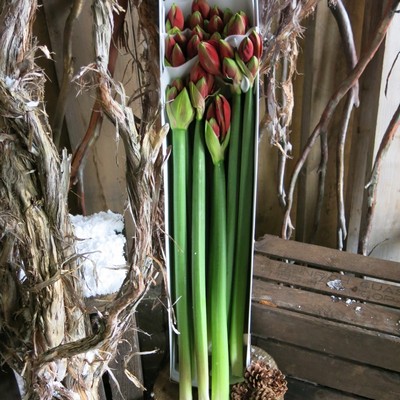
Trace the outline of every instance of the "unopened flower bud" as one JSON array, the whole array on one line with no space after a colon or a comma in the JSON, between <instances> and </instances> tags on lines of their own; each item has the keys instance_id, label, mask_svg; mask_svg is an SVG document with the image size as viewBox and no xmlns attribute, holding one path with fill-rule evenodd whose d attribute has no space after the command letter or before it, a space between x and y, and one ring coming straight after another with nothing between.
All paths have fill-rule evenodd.
<instances>
[{"instance_id":1,"label":"unopened flower bud","mask_svg":"<svg viewBox=\"0 0 400 400\"><path fill-rule=\"evenodd\" d=\"M259 59L261 59L262 54L263 50L263 45L261 36L254 28L249 35L250 36L248 36L252 43L254 48L254 56L255 56Z\"/></svg>"},{"instance_id":2,"label":"unopened flower bud","mask_svg":"<svg viewBox=\"0 0 400 400\"><path fill-rule=\"evenodd\" d=\"M171 66L173 67L177 67L185 63L186 61L185 57L182 50L180 46L176 43L173 48L172 50L171 57Z\"/></svg>"},{"instance_id":3,"label":"unopened flower bud","mask_svg":"<svg viewBox=\"0 0 400 400\"><path fill-rule=\"evenodd\" d=\"M183 30L184 26L184 18L183 13L179 6L177 6L174 2L171 7L167 15L166 28L167 32L176 27L177 28L181 30Z\"/></svg>"},{"instance_id":4,"label":"unopened flower bud","mask_svg":"<svg viewBox=\"0 0 400 400\"><path fill-rule=\"evenodd\" d=\"M222 62L224 58L234 58L234 49L226 40L222 39L218 41L219 55Z\"/></svg>"},{"instance_id":5,"label":"unopened flower bud","mask_svg":"<svg viewBox=\"0 0 400 400\"><path fill-rule=\"evenodd\" d=\"M213 16L219 16L222 20L224 16L224 15L223 11L216 5L212 7L210 11L209 18L211 20Z\"/></svg>"},{"instance_id":6,"label":"unopened flower bud","mask_svg":"<svg viewBox=\"0 0 400 400\"><path fill-rule=\"evenodd\" d=\"M231 18L228 23L225 27L226 31L226 36L235 35L244 35L246 32L246 20L244 16L239 13L235 13Z\"/></svg>"},{"instance_id":7,"label":"unopened flower bud","mask_svg":"<svg viewBox=\"0 0 400 400\"><path fill-rule=\"evenodd\" d=\"M246 63L253 57L254 53L254 47L252 41L247 37L245 37L241 42L239 46L238 51L240 58Z\"/></svg>"},{"instance_id":8,"label":"unopened flower bud","mask_svg":"<svg viewBox=\"0 0 400 400\"><path fill-rule=\"evenodd\" d=\"M209 21L209 22L207 25L207 31L211 34L217 32L221 33L222 32L224 27L223 20L218 15L214 15Z\"/></svg>"},{"instance_id":9,"label":"unopened flower bud","mask_svg":"<svg viewBox=\"0 0 400 400\"><path fill-rule=\"evenodd\" d=\"M232 84L238 89L240 86L241 80L242 82L243 75L238 65L234 59L230 58L224 58L222 66L222 72L224 76L225 77L232 81Z\"/></svg>"},{"instance_id":10,"label":"unopened flower bud","mask_svg":"<svg viewBox=\"0 0 400 400\"><path fill-rule=\"evenodd\" d=\"M200 39L201 41L206 40L209 38L209 34L205 32L203 28L198 25L197 25L193 28L192 33L192 35L197 35Z\"/></svg>"},{"instance_id":11,"label":"unopened flower bud","mask_svg":"<svg viewBox=\"0 0 400 400\"><path fill-rule=\"evenodd\" d=\"M197 26L201 26L199 27L203 28L204 22L204 20L200 11L194 11L189 17L188 21L188 25L190 29L194 29Z\"/></svg>"},{"instance_id":12,"label":"unopened flower bud","mask_svg":"<svg viewBox=\"0 0 400 400\"><path fill-rule=\"evenodd\" d=\"M203 41L199 45L198 47L199 61L202 67L209 73L215 75L219 75L221 66L219 58L218 53L215 47L211 44Z\"/></svg>"},{"instance_id":13,"label":"unopened flower bud","mask_svg":"<svg viewBox=\"0 0 400 400\"><path fill-rule=\"evenodd\" d=\"M194 0L192 4L192 12L199 11L204 19L210 18L209 17L210 10L210 6L207 1L207 0Z\"/></svg>"},{"instance_id":14,"label":"unopened flower bud","mask_svg":"<svg viewBox=\"0 0 400 400\"><path fill-rule=\"evenodd\" d=\"M188 59L192 59L194 57L198 54L198 45L199 45L201 40L200 39L198 35L193 35L189 40L188 42L186 52L187 50L187 55Z\"/></svg>"}]
</instances>

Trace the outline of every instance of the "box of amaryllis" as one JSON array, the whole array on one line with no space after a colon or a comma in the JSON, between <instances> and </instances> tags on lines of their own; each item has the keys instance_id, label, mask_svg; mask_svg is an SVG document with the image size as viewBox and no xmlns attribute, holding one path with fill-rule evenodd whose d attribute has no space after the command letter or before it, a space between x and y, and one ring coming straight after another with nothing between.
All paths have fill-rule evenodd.
<instances>
[{"instance_id":1,"label":"box of amaryllis","mask_svg":"<svg viewBox=\"0 0 400 400\"><path fill-rule=\"evenodd\" d=\"M170 365L171 379L179 382L180 399L192 399L192 386L197 386L198 399L229 399L230 384L243 380L244 369L249 362L251 285L252 279L258 128L258 75L262 49L262 40L258 30L258 2L249 0L191 1L160 1L160 66L163 122L168 123L170 128L164 150L169 154L168 164L165 170L165 216L167 240L166 252L170 303Z\"/></svg>"}]
</instances>

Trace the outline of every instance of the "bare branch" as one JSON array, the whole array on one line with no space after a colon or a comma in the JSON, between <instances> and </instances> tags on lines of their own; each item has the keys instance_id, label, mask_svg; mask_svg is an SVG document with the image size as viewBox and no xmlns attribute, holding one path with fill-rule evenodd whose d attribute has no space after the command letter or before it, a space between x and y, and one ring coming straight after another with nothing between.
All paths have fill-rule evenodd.
<instances>
[{"instance_id":1,"label":"bare branch","mask_svg":"<svg viewBox=\"0 0 400 400\"><path fill-rule=\"evenodd\" d=\"M296 164L292 175L287 198L288 200L281 233L282 237L288 239L292 233L292 225L290 217L293 201L294 192L298 176L316 140L322 133L327 131L329 125L335 110L340 101L355 84L375 54L385 37L400 0L393 0L387 7L384 16L381 21L369 48L362 56L354 69L348 76L339 86L328 102L323 112L319 122L310 136L302 153Z\"/></svg>"},{"instance_id":2,"label":"bare branch","mask_svg":"<svg viewBox=\"0 0 400 400\"><path fill-rule=\"evenodd\" d=\"M393 115L393 116L383 137L376 155L370 179L366 187L368 191L368 206L365 225L360 236L359 245L359 254L368 255L368 242L371 231L373 218L376 206L376 196L381 166L385 156L400 126L400 104Z\"/></svg>"}]
</instances>

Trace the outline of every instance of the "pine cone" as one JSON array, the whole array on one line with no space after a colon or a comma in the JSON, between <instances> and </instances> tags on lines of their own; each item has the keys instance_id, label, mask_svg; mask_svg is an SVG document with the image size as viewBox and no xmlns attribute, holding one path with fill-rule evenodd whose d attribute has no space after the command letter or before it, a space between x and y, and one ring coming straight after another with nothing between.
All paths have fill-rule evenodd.
<instances>
[{"instance_id":1,"label":"pine cone","mask_svg":"<svg viewBox=\"0 0 400 400\"><path fill-rule=\"evenodd\" d=\"M257 361L248 367L245 372L245 381L250 388L255 390L266 387L272 389L277 397L283 396L287 390L287 383L285 377L279 369L272 368L267 364L262 361Z\"/></svg>"},{"instance_id":2,"label":"pine cone","mask_svg":"<svg viewBox=\"0 0 400 400\"><path fill-rule=\"evenodd\" d=\"M274 392L278 398L279 398L285 394L287 390L287 382L284 375L283 374L279 369L273 369L271 374L269 378L268 387L270 387Z\"/></svg>"},{"instance_id":3,"label":"pine cone","mask_svg":"<svg viewBox=\"0 0 400 400\"><path fill-rule=\"evenodd\" d=\"M250 400L277 400L277 396L276 395L272 389L268 387L261 387L261 388L254 390L251 397L250 396Z\"/></svg>"},{"instance_id":4,"label":"pine cone","mask_svg":"<svg viewBox=\"0 0 400 400\"><path fill-rule=\"evenodd\" d=\"M258 361L253 363L246 369L244 377L245 377L245 381L249 387L257 389L261 387L266 386L265 382L268 378L268 375L271 370L263 361Z\"/></svg>"},{"instance_id":5,"label":"pine cone","mask_svg":"<svg viewBox=\"0 0 400 400\"><path fill-rule=\"evenodd\" d=\"M243 383L239 383L233 386L231 392L231 399L234 400L249 400L250 398L250 394L251 394L247 384L244 381Z\"/></svg>"}]
</instances>

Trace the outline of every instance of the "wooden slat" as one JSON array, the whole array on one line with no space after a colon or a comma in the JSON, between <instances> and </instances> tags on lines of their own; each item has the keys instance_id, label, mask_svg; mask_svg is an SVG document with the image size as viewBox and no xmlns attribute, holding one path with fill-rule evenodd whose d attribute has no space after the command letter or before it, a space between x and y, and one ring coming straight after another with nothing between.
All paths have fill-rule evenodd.
<instances>
[{"instance_id":1,"label":"wooden slat","mask_svg":"<svg viewBox=\"0 0 400 400\"><path fill-rule=\"evenodd\" d=\"M339 300L333 300L330 296L326 296L319 294L275 284L270 282L261 281L257 279L253 281L253 291L252 293L253 301L273 307L276 307L330 320L354 325L360 327L399 336L400 334L400 310L362 303L356 302L348 304L345 299Z\"/></svg>"},{"instance_id":2,"label":"wooden slat","mask_svg":"<svg viewBox=\"0 0 400 400\"><path fill-rule=\"evenodd\" d=\"M115 381L110 377L109 381L112 392L112 400L141 400L143 397L143 390L139 388L130 380L129 380L124 371L125 358L130 358L130 360L126 366L127 370L143 385L143 377L141 359L139 354L138 335L137 337L136 325L134 325L131 331L127 332L118 346L118 353L114 360L110 362L110 367L118 383L119 387L117 385Z\"/></svg>"},{"instance_id":3,"label":"wooden slat","mask_svg":"<svg viewBox=\"0 0 400 400\"><path fill-rule=\"evenodd\" d=\"M400 338L384 334L376 333L363 329L301 314L259 304L252 302L252 333L253 337L271 338L277 340L332 355L394 371L400 372Z\"/></svg>"},{"instance_id":4,"label":"wooden slat","mask_svg":"<svg viewBox=\"0 0 400 400\"><path fill-rule=\"evenodd\" d=\"M392 281L396 282L400 282L400 264L392 261L377 259L354 254L314 245L306 244L294 241L287 241L271 235L265 235L261 240L256 243L255 249L258 253L276 257L294 260L311 265L318 265L334 271L345 271L353 273Z\"/></svg>"},{"instance_id":5,"label":"wooden slat","mask_svg":"<svg viewBox=\"0 0 400 400\"><path fill-rule=\"evenodd\" d=\"M285 400L360 400L365 399L358 396L349 395L342 392L317 385L307 382L291 378L287 378L288 384L288 390L285 396Z\"/></svg>"},{"instance_id":6,"label":"wooden slat","mask_svg":"<svg viewBox=\"0 0 400 400\"><path fill-rule=\"evenodd\" d=\"M260 340L256 341L258 346L269 352L275 359L279 367L286 375L293 376L352 394L365 397L369 399L390 400L398 400L400 397L400 374L394 373L371 367L352 363L348 361L327 356L319 353L277 342L271 341Z\"/></svg>"},{"instance_id":7,"label":"wooden slat","mask_svg":"<svg viewBox=\"0 0 400 400\"><path fill-rule=\"evenodd\" d=\"M345 297L393 307L400 309L400 287L379 282L358 278L351 276L299 265L272 260L260 254L256 254L254 260L254 275L261 278L309 289L338 297ZM340 290L332 289L327 284L335 280L341 280Z\"/></svg>"}]
</instances>

